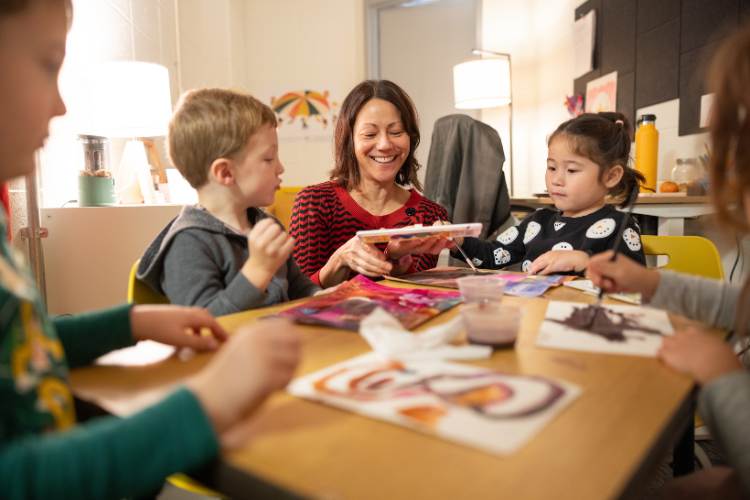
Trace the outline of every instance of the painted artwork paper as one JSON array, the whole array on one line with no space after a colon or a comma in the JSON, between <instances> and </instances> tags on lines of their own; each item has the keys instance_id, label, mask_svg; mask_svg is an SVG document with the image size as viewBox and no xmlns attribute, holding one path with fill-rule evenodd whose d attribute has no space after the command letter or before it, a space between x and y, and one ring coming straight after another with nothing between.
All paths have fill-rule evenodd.
<instances>
[{"instance_id":1,"label":"painted artwork paper","mask_svg":"<svg viewBox=\"0 0 750 500\"><path fill-rule=\"evenodd\" d=\"M531 439L581 393L580 388L567 382L540 377L510 375L488 369L441 361L400 362L383 360L374 353L368 353L294 380L286 389L289 393L359 414L407 427L451 441L502 456L512 454Z\"/></svg>"},{"instance_id":2,"label":"painted artwork paper","mask_svg":"<svg viewBox=\"0 0 750 500\"><path fill-rule=\"evenodd\" d=\"M341 98L338 85L324 84L306 84L302 85L279 85L265 86L262 93L263 101L272 108L277 117L278 135L280 140L292 142L301 141L323 142L332 140L333 130L338 117Z\"/></svg>"},{"instance_id":3,"label":"painted artwork paper","mask_svg":"<svg viewBox=\"0 0 750 500\"><path fill-rule=\"evenodd\" d=\"M536 346L543 347L603 353L634 355L654 357L661 344L662 336L674 334L674 330L666 312L661 310L637 306L603 305L597 314L593 325L589 327L594 309L593 305L587 304L550 301L537 337Z\"/></svg>"},{"instance_id":4,"label":"painted artwork paper","mask_svg":"<svg viewBox=\"0 0 750 500\"><path fill-rule=\"evenodd\" d=\"M397 319L407 329L411 329L442 312L458 304L461 300L459 292L422 289L400 289L376 284L364 276L358 275L332 292L293 308L282 311L278 315L292 318L300 323L321 325L355 331L359 330L360 322L377 307L381 307Z\"/></svg>"},{"instance_id":5,"label":"painted artwork paper","mask_svg":"<svg viewBox=\"0 0 750 500\"><path fill-rule=\"evenodd\" d=\"M386 276L388 280L400 281L424 285L458 289L456 279L464 277L492 275L508 281L503 292L508 295L529 298L541 296L549 287L557 286L564 282L576 278L572 276L539 276L520 274L510 274L501 270L480 270L476 272L469 268L441 266L430 270L401 276L396 278Z\"/></svg>"},{"instance_id":6,"label":"painted artwork paper","mask_svg":"<svg viewBox=\"0 0 750 500\"><path fill-rule=\"evenodd\" d=\"M615 71L587 83L586 89L585 106L585 111L591 113L616 111L617 81L617 72Z\"/></svg>"}]
</instances>

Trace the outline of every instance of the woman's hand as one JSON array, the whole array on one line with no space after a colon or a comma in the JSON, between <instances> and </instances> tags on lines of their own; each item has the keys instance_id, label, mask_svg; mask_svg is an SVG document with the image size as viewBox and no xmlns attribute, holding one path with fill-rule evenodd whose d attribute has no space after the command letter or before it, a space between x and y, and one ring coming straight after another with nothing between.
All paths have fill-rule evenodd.
<instances>
[{"instance_id":1,"label":"woman's hand","mask_svg":"<svg viewBox=\"0 0 750 500\"><path fill-rule=\"evenodd\" d=\"M377 277L390 272L393 267L383 254L374 244L362 243L360 239L355 236L334 252L334 256L338 254L342 265L360 274L372 277Z\"/></svg>"},{"instance_id":2,"label":"woman's hand","mask_svg":"<svg viewBox=\"0 0 750 500\"><path fill-rule=\"evenodd\" d=\"M248 237L249 257L242 268L242 272L248 280L261 291L265 291L269 283L277 271L288 259L294 247L295 240L291 237L272 218L264 218L253 227Z\"/></svg>"},{"instance_id":3,"label":"woman's hand","mask_svg":"<svg viewBox=\"0 0 750 500\"><path fill-rule=\"evenodd\" d=\"M197 307L186 307L170 305L137 305L130 309L130 318L131 334L135 340L151 340L179 347L188 347L200 351L209 351L216 350L221 342L227 340L227 333L207 310ZM203 329L210 331L210 335L200 335Z\"/></svg>"},{"instance_id":4,"label":"woman's hand","mask_svg":"<svg viewBox=\"0 0 750 500\"><path fill-rule=\"evenodd\" d=\"M262 320L255 323L241 327L236 332L203 370L188 382L188 388L192 390L218 433L228 432L232 426L257 409L264 400L274 391L285 387L291 379L301 356L299 338L293 328L292 323L286 320Z\"/></svg>"},{"instance_id":5,"label":"woman's hand","mask_svg":"<svg viewBox=\"0 0 750 500\"><path fill-rule=\"evenodd\" d=\"M592 281L595 286L602 288L608 293L642 293L644 301L650 301L654 294L658 285L660 277L658 271L649 269L635 262L623 254L618 253L615 262L611 261L613 250L608 251L592 256L589 260L586 275Z\"/></svg>"},{"instance_id":6,"label":"woman's hand","mask_svg":"<svg viewBox=\"0 0 750 500\"><path fill-rule=\"evenodd\" d=\"M433 237L425 239L391 240L387 247L387 251L389 258L398 259L406 255L421 254L429 254L438 255L445 248L451 247L455 245L453 241L446 238Z\"/></svg>"},{"instance_id":7,"label":"woman's hand","mask_svg":"<svg viewBox=\"0 0 750 500\"><path fill-rule=\"evenodd\" d=\"M573 250L551 250L536 258L529 268L528 273L532 275L534 274L547 275L557 272L567 272L574 271L578 272L582 271L586 268L589 261L589 256L586 252Z\"/></svg>"},{"instance_id":8,"label":"woman's hand","mask_svg":"<svg viewBox=\"0 0 750 500\"><path fill-rule=\"evenodd\" d=\"M449 248L452 252L455 248L455 244L463 245L464 237L456 237L449 240L444 240L448 242L445 246L445 248ZM449 225L450 223L439 220L435 222L434 221L433 226Z\"/></svg>"},{"instance_id":9,"label":"woman's hand","mask_svg":"<svg viewBox=\"0 0 750 500\"><path fill-rule=\"evenodd\" d=\"M736 355L726 343L695 327L691 327L686 330L677 332L672 336L664 336L660 348L657 353L658 358L670 367L695 379L701 386L705 386L717 379L732 372L743 370L743 366Z\"/></svg>"}]
</instances>

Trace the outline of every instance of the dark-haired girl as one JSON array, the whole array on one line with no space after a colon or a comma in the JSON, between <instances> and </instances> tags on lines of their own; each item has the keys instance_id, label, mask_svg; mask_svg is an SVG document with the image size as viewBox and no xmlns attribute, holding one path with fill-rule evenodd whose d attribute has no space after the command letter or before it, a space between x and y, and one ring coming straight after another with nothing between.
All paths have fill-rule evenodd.
<instances>
[{"instance_id":1,"label":"dark-haired girl","mask_svg":"<svg viewBox=\"0 0 750 500\"><path fill-rule=\"evenodd\" d=\"M590 257L613 247L618 233L617 228L622 216L612 207L605 203L605 196L621 199L624 206L633 191L643 179L642 175L628 166L632 129L626 117L620 113L587 113L563 123L548 139L548 155L545 179L547 190L557 209L540 209L518 226L509 228L494 241L487 242L474 238L456 238L458 242L478 267L496 270L522 261L522 270L531 274L569 273L578 275L586 268ZM635 261L645 264L638 226L630 219L623 237L622 251Z\"/></svg>"},{"instance_id":2,"label":"dark-haired girl","mask_svg":"<svg viewBox=\"0 0 750 500\"><path fill-rule=\"evenodd\" d=\"M398 85L386 80L367 80L356 86L344 100L336 125L334 142L335 166L330 176L330 181L303 189L296 197L289 232L296 240L294 257L303 272L324 288L336 285L358 273L376 278L385 273L399 275L435 267L438 253L446 246L448 240L393 240L384 248L361 243L355 235L360 230L403 227L417 224L428 225L446 217L446 209L420 195L421 185L417 177L419 164L414 153L420 141L418 116L412 100Z\"/></svg>"}]
</instances>

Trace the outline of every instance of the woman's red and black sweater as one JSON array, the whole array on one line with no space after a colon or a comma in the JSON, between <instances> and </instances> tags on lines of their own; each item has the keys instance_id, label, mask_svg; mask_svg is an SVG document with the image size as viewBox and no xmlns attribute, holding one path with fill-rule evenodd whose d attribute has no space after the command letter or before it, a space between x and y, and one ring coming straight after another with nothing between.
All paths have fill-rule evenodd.
<instances>
[{"instance_id":1,"label":"woman's red and black sweater","mask_svg":"<svg viewBox=\"0 0 750 500\"><path fill-rule=\"evenodd\" d=\"M290 233L296 240L294 256L303 273L307 274L315 283L320 284L320 270L338 248L354 237L357 231L402 227L416 224L431 225L439 219L446 220L447 214L443 207L425 198L412 189L410 198L404 206L392 213L381 216L374 216L362 208L345 189L330 182L326 182L316 185L310 186L300 191L295 200L290 227ZM438 255L413 255L414 261L407 272L417 272L436 267ZM351 271L350 278L357 274ZM377 245L383 249L385 245Z\"/></svg>"}]
</instances>

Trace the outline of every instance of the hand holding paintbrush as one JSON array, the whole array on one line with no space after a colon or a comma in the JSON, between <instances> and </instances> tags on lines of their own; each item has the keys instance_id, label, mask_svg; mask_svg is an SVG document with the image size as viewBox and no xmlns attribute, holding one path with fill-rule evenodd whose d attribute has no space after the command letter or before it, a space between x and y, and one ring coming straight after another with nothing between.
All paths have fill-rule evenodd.
<instances>
[{"instance_id":1,"label":"hand holding paintbrush","mask_svg":"<svg viewBox=\"0 0 750 500\"><path fill-rule=\"evenodd\" d=\"M616 261L617 253L623 239L624 232L628 225L628 221L631 215L639 193L639 188L636 186L632 193L628 203L627 208L623 210L623 214L615 241L611 261ZM596 302L593 308L589 323L585 328L591 328L597 315L601 308L601 304L604 293L603 287L600 287L600 291Z\"/></svg>"}]
</instances>

